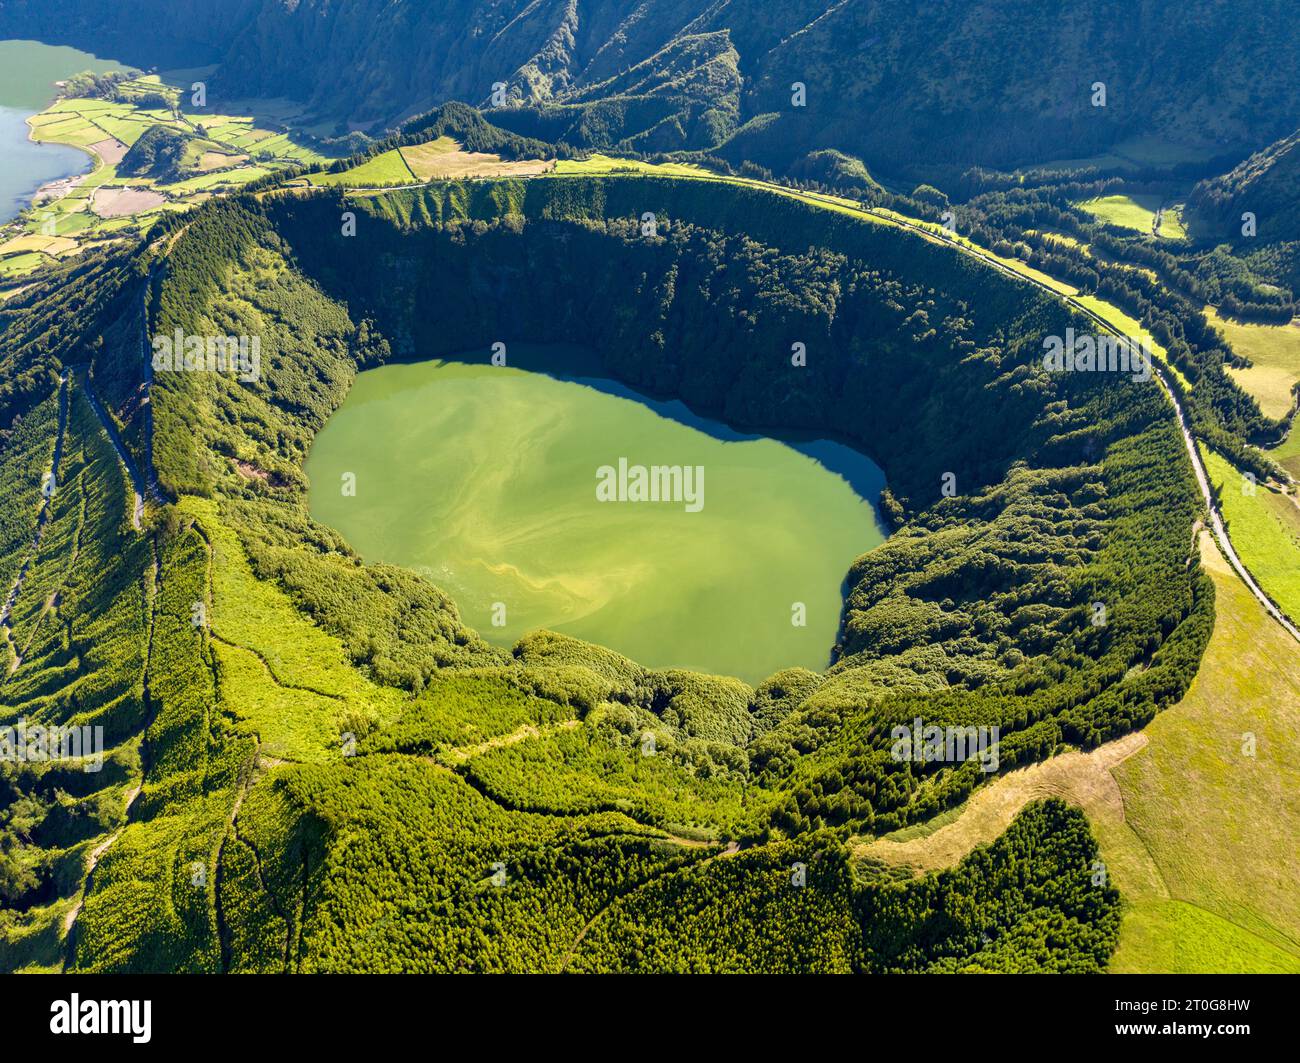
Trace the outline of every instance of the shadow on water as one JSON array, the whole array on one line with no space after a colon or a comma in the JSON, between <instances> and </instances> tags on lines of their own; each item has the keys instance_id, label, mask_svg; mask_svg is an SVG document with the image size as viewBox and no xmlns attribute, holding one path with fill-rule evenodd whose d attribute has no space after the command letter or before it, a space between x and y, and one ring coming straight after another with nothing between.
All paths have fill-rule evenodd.
<instances>
[{"instance_id":1,"label":"shadow on water","mask_svg":"<svg viewBox=\"0 0 1300 1063\"><path fill-rule=\"evenodd\" d=\"M878 526L883 530L888 527L879 507L880 494L887 483L882 470L869 458L851 445L826 435L807 432L760 431L738 429L714 417L696 413L683 400L654 395L612 378L607 373L598 354L587 349L566 345L520 344L508 344L507 364L512 368L538 373L562 381L588 387L599 392L639 403L660 416L724 442L737 442L773 439L810 458L848 483L857 495L872 506ZM478 365L487 364L490 354L475 350L442 355L441 361Z\"/></svg>"}]
</instances>

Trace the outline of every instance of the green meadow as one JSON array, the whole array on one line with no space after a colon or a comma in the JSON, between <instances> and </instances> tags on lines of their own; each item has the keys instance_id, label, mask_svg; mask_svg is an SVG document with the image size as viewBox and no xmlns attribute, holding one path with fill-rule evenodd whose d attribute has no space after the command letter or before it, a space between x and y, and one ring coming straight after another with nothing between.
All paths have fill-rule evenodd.
<instances>
[{"instance_id":1,"label":"green meadow","mask_svg":"<svg viewBox=\"0 0 1300 1063\"><path fill-rule=\"evenodd\" d=\"M1260 484L1255 486L1253 494L1244 493L1242 474L1219 455L1202 447L1202 452L1211 484L1219 493L1222 510L1232 542L1243 562L1266 593L1293 619L1300 618L1300 507L1294 497Z\"/></svg>"},{"instance_id":2,"label":"green meadow","mask_svg":"<svg viewBox=\"0 0 1300 1063\"><path fill-rule=\"evenodd\" d=\"M405 160L401 151L394 149L378 155L355 167L341 172L316 174L309 179L312 184L324 186L368 187L385 187L416 183L417 179Z\"/></svg>"},{"instance_id":3,"label":"green meadow","mask_svg":"<svg viewBox=\"0 0 1300 1063\"><path fill-rule=\"evenodd\" d=\"M1295 746L1300 737L1300 658L1295 641L1266 614L1204 535L1200 552L1216 591L1215 629L1198 674L1181 703L1160 714L1144 731L1149 744L1111 770L1122 797L1122 822L1112 824L1093 816L1102 852L1125 901L1125 918L1110 969L1115 972L1300 971L1300 897L1292 887L1300 866L1292 825L1300 811L1300 794L1288 781Z\"/></svg>"},{"instance_id":4,"label":"green meadow","mask_svg":"<svg viewBox=\"0 0 1300 1063\"><path fill-rule=\"evenodd\" d=\"M1284 325L1242 322L1220 316L1212 306L1205 309L1207 320L1217 327L1234 352L1249 359L1253 365L1245 369L1229 368L1229 374L1259 402L1261 410L1267 417L1278 418L1285 416L1295 404L1295 390L1300 381L1300 325L1295 322Z\"/></svg>"},{"instance_id":5,"label":"green meadow","mask_svg":"<svg viewBox=\"0 0 1300 1063\"><path fill-rule=\"evenodd\" d=\"M1162 215L1158 236L1176 239L1186 238L1186 233L1177 209L1166 204L1162 196L1134 194L1117 194L1080 202L1078 206L1101 221L1113 225L1149 234L1153 232L1156 214L1163 204L1167 207Z\"/></svg>"}]
</instances>

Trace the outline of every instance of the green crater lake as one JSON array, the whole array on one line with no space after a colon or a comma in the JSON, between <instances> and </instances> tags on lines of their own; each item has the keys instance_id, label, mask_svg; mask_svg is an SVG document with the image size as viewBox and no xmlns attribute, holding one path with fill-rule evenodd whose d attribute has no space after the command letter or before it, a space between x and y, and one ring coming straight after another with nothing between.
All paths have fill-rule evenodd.
<instances>
[{"instance_id":1,"label":"green crater lake","mask_svg":"<svg viewBox=\"0 0 1300 1063\"><path fill-rule=\"evenodd\" d=\"M346 400L318 435L306 465L311 514L344 534L366 561L385 561L416 570L454 597L464 620L496 644L509 646L527 632L544 627L612 648L651 668L683 667L757 681L786 666L825 669L839 628L843 581L853 560L884 540L875 505L885 481L878 467L850 447L828 440L797 441L745 434L690 412L681 402L650 400L616 383L572 370L538 373L522 365L574 366L583 355L510 345L510 368L456 361L389 365L359 374ZM680 468L656 481L677 501L637 501L636 466ZM795 603L804 603L806 626L795 626ZM355 494L344 493L348 473L355 477ZM620 458L628 469L618 490ZM602 478L608 502L597 499Z\"/></svg>"},{"instance_id":2,"label":"green crater lake","mask_svg":"<svg viewBox=\"0 0 1300 1063\"><path fill-rule=\"evenodd\" d=\"M31 140L26 120L49 105L57 93L56 83L84 71L103 73L121 68L118 64L70 47L49 45L27 40L0 40L0 222L12 219L29 203L33 194L46 182L83 173L91 168L92 159L87 153L65 145L36 143Z\"/></svg>"}]
</instances>

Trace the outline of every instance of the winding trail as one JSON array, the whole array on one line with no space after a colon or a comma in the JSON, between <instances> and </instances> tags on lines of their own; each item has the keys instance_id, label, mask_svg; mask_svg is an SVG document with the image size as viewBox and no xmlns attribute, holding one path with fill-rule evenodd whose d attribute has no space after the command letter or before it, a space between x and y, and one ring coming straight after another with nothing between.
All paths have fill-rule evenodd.
<instances>
[{"instance_id":1,"label":"winding trail","mask_svg":"<svg viewBox=\"0 0 1300 1063\"><path fill-rule=\"evenodd\" d=\"M475 757L495 749L511 746L523 741L575 729L583 722L579 719L575 718L540 726L532 724L524 724L514 731L503 735L494 736L474 745L448 747L440 752L433 758L449 767L465 764Z\"/></svg>"},{"instance_id":2,"label":"winding trail","mask_svg":"<svg viewBox=\"0 0 1300 1063\"><path fill-rule=\"evenodd\" d=\"M573 940L561 961L559 973L567 973L588 932L613 906L632 897L642 889L660 880L666 875L675 873L686 868L676 868L669 871L653 875L627 893L615 897L607 904L597 910L585 923ZM740 852L739 844L733 840L724 847L719 846L715 852L688 867L693 870L719 859L730 859ZM701 842L669 834L666 839L687 848L694 849L712 847L713 843Z\"/></svg>"},{"instance_id":3,"label":"winding trail","mask_svg":"<svg viewBox=\"0 0 1300 1063\"><path fill-rule=\"evenodd\" d=\"M142 378L140 407L143 420L144 471L142 470L126 447L117 428L97 396L89 364L83 363L67 367L64 374L71 370L82 374L86 396L131 482L134 494L133 526L136 531L143 530L143 518L146 499L158 504L165 502L152 461L153 445L153 415L151 402L153 382L152 360L149 354L149 323L148 300L159 267L155 266L143 287L140 299L140 345Z\"/></svg>"},{"instance_id":4,"label":"winding trail","mask_svg":"<svg viewBox=\"0 0 1300 1063\"><path fill-rule=\"evenodd\" d=\"M142 386L141 411L144 419L143 432L144 460L148 496L156 503L162 504L165 500L158 480L153 458L154 423L152 401L152 394L154 379L149 337L150 333L148 301L160 267L155 266L150 272L141 295L141 342Z\"/></svg>"},{"instance_id":5,"label":"winding trail","mask_svg":"<svg viewBox=\"0 0 1300 1063\"><path fill-rule=\"evenodd\" d=\"M66 970L74 952L72 934L75 925L83 906L85 898L90 892L93 874L102 856L118 838L123 828L119 828L89 851L86 873L81 892L75 902L65 915L63 921L65 953L64 958L64 969ZM127 814L142 788L139 784L125 794L124 803Z\"/></svg>"}]
</instances>

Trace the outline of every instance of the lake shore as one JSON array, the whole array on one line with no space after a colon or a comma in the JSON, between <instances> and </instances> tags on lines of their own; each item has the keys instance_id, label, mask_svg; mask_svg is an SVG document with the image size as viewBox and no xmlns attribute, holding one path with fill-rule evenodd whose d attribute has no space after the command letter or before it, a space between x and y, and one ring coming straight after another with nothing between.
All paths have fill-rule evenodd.
<instances>
[{"instance_id":1,"label":"lake shore","mask_svg":"<svg viewBox=\"0 0 1300 1063\"><path fill-rule=\"evenodd\" d=\"M51 143L37 137L31 121L60 96L72 75L89 70L101 73L121 68L120 64L75 49L32 41L0 40L0 107L4 120L0 125L0 198L0 224L7 225L32 207L55 202L65 197L104 161L91 147L75 144Z\"/></svg>"}]
</instances>

